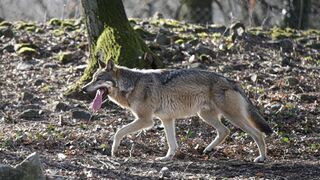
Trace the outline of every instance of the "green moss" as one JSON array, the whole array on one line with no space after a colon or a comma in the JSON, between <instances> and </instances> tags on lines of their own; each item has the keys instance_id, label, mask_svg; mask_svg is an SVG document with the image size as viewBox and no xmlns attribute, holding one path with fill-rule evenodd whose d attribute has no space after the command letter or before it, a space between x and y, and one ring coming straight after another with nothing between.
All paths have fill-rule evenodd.
<instances>
[{"instance_id":1,"label":"green moss","mask_svg":"<svg viewBox=\"0 0 320 180\"><path fill-rule=\"evenodd\" d=\"M31 32L35 31L36 27L35 23L25 22L21 22L23 21L19 22L18 22L16 26L16 27L18 30L22 30L23 29L29 31L33 31Z\"/></svg>"},{"instance_id":2,"label":"green moss","mask_svg":"<svg viewBox=\"0 0 320 180\"><path fill-rule=\"evenodd\" d=\"M49 85L45 85L41 87L40 91L43 93L49 92L53 90L53 87Z\"/></svg>"},{"instance_id":3,"label":"green moss","mask_svg":"<svg viewBox=\"0 0 320 180\"><path fill-rule=\"evenodd\" d=\"M274 39L290 38L294 38L298 36L294 34L296 34L296 30L290 29L292 28L287 28L283 29L276 27L275 27L271 29L271 35L272 39L276 40Z\"/></svg>"},{"instance_id":4,"label":"green moss","mask_svg":"<svg viewBox=\"0 0 320 180\"><path fill-rule=\"evenodd\" d=\"M262 30L264 29L261 27L253 27L251 28L250 28L246 31L249 33L256 36L270 36L271 32L266 30Z\"/></svg>"},{"instance_id":5,"label":"green moss","mask_svg":"<svg viewBox=\"0 0 320 180\"><path fill-rule=\"evenodd\" d=\"M52 32L53 35L57 37L64 35L64 31L60 29L54 29Z\"/></svg>"},{"instance_id":6,"label":"green moss","mask_svg":"<svg viewBox=\"0 0 320 180\"><path fill-rule=\"evenodd\" d=\"M60 52L56 57L57 60L63 64L66 64L72 61L73 54L70 52Z\"/></svg>"},{"instance_id":7,"label":"green moss","mask_svg":"<svg viewBox=\"0 0 320 180\"><path fill-rule=\"evenodd\" d=\"M316 29L308 29L310 30L303 31L302 34L306 36L313 35L318 35L319 37L320 33L320 30Z\"/></svg>"},{"instance_id":8,"label":"green moss","mask_svg":"<svg viewBox=\"0 0 320 180\"><path fill-rule=\"evenodd\" d=\"M37 54L37 51L34 49L30 47L21 47L23 48L18 48L20 49L16 52L20 55L32 55Z\"/></svg>"},{"instance_id":9,"label":"green moss","mask_svg":"<svg viewBox=\"0 0 320 180\"><path fill-rule=\"evenodd\" d=\"M62 20L61 20L57 18L53 18L49 20L48 24L51 25L56 26L60 26L62 24Z\"/></svg>"},{"instance_id":10,"label":"green moss","mask_svg":"<svg viewBox=\"0 0 320 180\"><path fill-rule=\"evenodd\" d=\"M182 44L186 41L183 39L177 39L175 42L175 44Z\"/></svg>"},{"instance_id":11,"label":"green moss","mask_svg":"<svg viewBox=\"0 0 320 180\"><path fill-rule=\"evenodd\" d=\"M143 56L146 51L147 51L147 47L139 41L143 41L140 38L126 34L119 35L117 31L112 28L108 27L106 27L104 31L100 36L97 42L97 44L95 50L95 54L96 54L101 51L105 53L106 55L105 59L107 60L111 59L115 60L117 64L122 64L132 68L134 67L143 68L147 66L146 62L143 60ZM134 31L130 33L135 33Z\"/></svg>"},{"instance_id":12,"label":"green moss","mask_svg":"<svg viewBox=\"0 0 320 180\"><path fill-rule=\"evenodd\" d=\"M157 26L161 26L169 28L177 28L181 26L180 22L176 20L170 19L161 18L159 19L154 19L150 20L150 23Z\"/></svg>"},{"instance_id":13,"label":"green moss","mask_svg":"<svg viewBox=\"0 0 320 180\"><path fill-rule=\"evenodd\" d=\"M7 21L4 21L0 23L0 26L5 26L8 27L13 25L11 23Z\"/></svg>"},{"instance_id":14,"label":"green moss","mask_svg":"<svg viewBox=\"0 0 320 180\"><path fill-rule=\"evenodd\" d=\"M133 28L135 32L141 36L142 37L149 37L153 35L139 26L134 26L134 28Z\"/></svg>"}]
</instances>

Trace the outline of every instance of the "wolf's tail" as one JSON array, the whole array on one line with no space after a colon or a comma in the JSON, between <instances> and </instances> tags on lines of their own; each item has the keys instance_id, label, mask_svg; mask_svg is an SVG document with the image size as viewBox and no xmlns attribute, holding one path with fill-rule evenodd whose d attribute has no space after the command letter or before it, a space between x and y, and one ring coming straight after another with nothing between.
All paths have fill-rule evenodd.
<instances>
[{"instance_id":1,"label":"wolf's tail","mask_svg":"<svg viewBox=\"0 0 320 180\"><path fill-rule=\"evenodd\" d=\"M235 90L240 93L243 98L248 102L248 106L247 109L249 117L250 122L259 130L267 135L269 135L273 133L273 131L272 129L267 122L262 116L256 108L251 101L245 94L242 88L238 85L236 85Z\"/></svg>"},{"instance_id":2,"label":"wolf's tail","mask_svg":"<svg viewBox=\"0 0 320 180\"><path fill-rule=\"evenodd\" d=\"M262 132L263 132L267 135L269 135L273 133L273 131L269 125L266 121L254 106L250 103L249 104L248 110L249 114L249 119L253 124L256 128Z\"/></svg>"}]
</instances>

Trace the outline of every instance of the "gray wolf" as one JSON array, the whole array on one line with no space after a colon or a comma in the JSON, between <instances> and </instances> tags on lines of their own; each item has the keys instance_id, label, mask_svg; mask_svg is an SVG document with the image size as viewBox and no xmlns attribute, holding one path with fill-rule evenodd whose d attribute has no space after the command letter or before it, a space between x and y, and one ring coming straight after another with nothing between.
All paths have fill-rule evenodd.
<instances>
[{"instance_id":1,"label":"gray wolf","mask_svg":"<svg viewBox=\"0 0 320 180\"><path fill-rule=\"evenodd\" d=\"M93 102L93 109L96 111L101 107L102 99L107 97L112 101L122 107L131 111L136 119L132 122L122 127L115 133L111 153L114 156L123 137L127 135L149 127L153 125L153 118L159 118L163 124L168 145L168 150L166 156L157 158L156 160L170 160L174 155L177 148L175 129L175 119L180 118L197 115L208 124L214 127L217 131L217 135L213 141L205 148L204 152L208 152L224 141L231 131L220 120L222 116L229 120L232 124L238 127L250 135L254 140L258 147L260 155L253 161L258 162L263 162L266 158L266 152L265 135L271 134L273 131L251 102L245 95L244 91L235 81L213 72L193 69L169 70L145 70L131 69L116 65L110 59L106 65L102 59L98 60L100 67L94 74L91 82L85 85L82 90L86 92L98 92Z\"/></svg>"}]
</instances>

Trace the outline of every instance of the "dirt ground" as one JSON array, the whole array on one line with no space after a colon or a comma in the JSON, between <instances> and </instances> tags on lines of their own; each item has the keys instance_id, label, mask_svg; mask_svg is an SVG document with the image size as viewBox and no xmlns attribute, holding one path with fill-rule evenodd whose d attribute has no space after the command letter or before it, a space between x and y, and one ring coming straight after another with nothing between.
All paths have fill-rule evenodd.
<instances>
[{"instance_id":1,"label":"dirt ground","mask_svg":"<svg viewBox=\"0 0 320 180\"><path fill-rule=\"evenodd\" d=\"M90 101L83 101L67 98L63 94L82 74L88 58L88 47L85 27L82 21L76 20L61 22L57 20L46 24L37 24L21 22L12 22L0 23L0 163L14 165L21 161L32 152L39 152L45 172L50 179L207 179L320 179L320 110L319 106L320 90L320 61L319 46L320 32L316 30L300 31L286 29L280 30L280 35L274 30L249 29L243 36L231 41L226 30L221 27L204 27L169 21L152 21L130 20L134 27L143 36L150 48L162 58L167 68L199 68L220 73L238 81L272 127L276 133L266 138L269 158L265 163L252 163L253 159L258 155L257 147L250 137L224 120L225 124L231 129L231 135L220 147L208 154L201 153L217 134L214 129L195 117L177 120L177 135L179 148L173 160L168 162L153 161L156 157L165 155L167 147L162 126L159 121L155 119L155 126L148 130L128 136L121 143L119 157L110 157L111 139L117 128L132 121L133 117L129 112L118 107L110 102L104 103L104 110L93 115L90 121Z\"/></svg>"}]
</instances>

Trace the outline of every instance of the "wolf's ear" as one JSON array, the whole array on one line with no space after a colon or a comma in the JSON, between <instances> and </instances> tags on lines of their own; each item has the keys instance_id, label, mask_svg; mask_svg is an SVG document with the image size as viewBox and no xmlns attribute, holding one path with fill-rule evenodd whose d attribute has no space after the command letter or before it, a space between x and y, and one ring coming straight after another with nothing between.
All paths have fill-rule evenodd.
<instances>
[{"instance_id":1,"label":"wolf's ear","mask_svg":"<svg viewBox=\"0 0 320 180\"><path fill-rule=\"evenodd\" d=\"M106 67L106 63L104 61L104 55L101 51L96 54L96 58L98 62L99 67L101 68L105 68Z\"/></svg>"},{"instance_id":2,"label":"wolf's ear","mask_svg":"<svg viewBox=\"0 0 320 180\"><path fill-rule=\"evenodd\" d=\"M100 68L102 68L102 69L106 67L106 63L104 62L100 59L98 59L98 63Z\"/></svg>"},{"instance_id":3,"label":"wolf's ear","mask_svg":"<svg viewBox=\"0 0 320 180\"><path fill-rule=\"evenodd\" d=\"M107 63L107 68L106 66L107 71L113 71L114 69L115 64L114 63L113 59L109 59Z\"/></svg>"}]
</instances>

